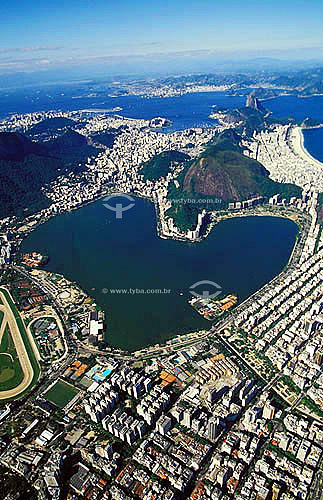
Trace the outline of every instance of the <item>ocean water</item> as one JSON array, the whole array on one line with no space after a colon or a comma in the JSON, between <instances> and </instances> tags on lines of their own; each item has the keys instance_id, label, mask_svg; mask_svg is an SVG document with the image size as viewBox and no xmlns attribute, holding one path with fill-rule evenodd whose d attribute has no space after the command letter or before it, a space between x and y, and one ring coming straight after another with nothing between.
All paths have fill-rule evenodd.
<instances>
[{"instance_id":1,"label":"ocean water","mask_svg":"<svg viewBox=\"0 0 323 500\"><path fill-rule=\"evenodd\" d=\"M294 96L282 96L277 98L264 101L263 103L265 107L273 112L273 115L282 118L293 117L299 120L303 120L308 117L313 118L323 124L323 96L316 96L303 98L299 98ZM312 156L320 161L323 161L323 128L314 129L304 130L304 146Z\"/></svg>"},{"instance_id":2,"label":"ocean water","mask_svg":"<svg viewBox=\"0 0 323 500\"><path fill-rule=\"evenodd\" d=\"M84 97L88 92L83 84L69 85L60 84L39 88L0 90L0 120L15 113L24 113L53 110L65 111L83 109L111 109L118 106L123 109L118 113L127 117L145 119L151 119L156 116L160 116L170 119L174 125L166 130L169 131L180 130L192 127L214 127L215 121L209 118L215 104L218 108L232 109L243 106L245 102L245 96L228 96L223 92L219 92L188 94L180 97L162 98L144 98L137 96L127 96L114 98L103 95L96 97ZM264 105L279 117L294 117L299 120L310 117L323 122L323 96L317 96L306 98L298 98L294 96L282 96L277 98L264 101ZM306 145L314 156L321 153L319 144L320 131L315 134L307 134Z\"/></svg>"},{"instance_id":3,"label":"ocean water","mask_svg":"<svg viewBox=\"0 0 323 500\"><path fill-rule=\"evenodd\" d=\"M123 219L118 220L99 201L74 212L55 217L35 230L22 244L23 251L37 250L50 256L48 270L65 274L69 279L77 282L90 293L106 312L107 339L110 344L132 350L158 342L162 342L176 334L209 327L210 323L198 315L187 303L190 285L202 280L211 280L220 285L224 293L236 293L241 301L251 294L278 273L288 261L298 229L295 224L286 219L251 217L231 220L220 223L200 245L160 239L156 234L155 208L148 201L138 199L133 209L128 211ZM116 98L94 98L78 97L84 94L84 88L58 86L39 90L0 92L0 118L13 113L22 113L54 109L67 110L122 107L120 114L134 118L150 119L156 116L162 116L173 121L174 125L169 130L177 130L197 126L214 126L214 121L209 118L213 105L223 108L233 109L244 105L246 97L231 97L221 93L200 93L165 99L158 98L148 99L133 96ZM294 97L286 97L267 101L265 105L279 116L294 116L299 119L309 116L323 121L322 98L299 99ZM305 145L314 156L319 156L320 131L305 131ZM111 289L169 290L169 293L113 293Z\"/></svg>"},{"instance_id":4,"label":"ocean water","mask_svg":"<svg viewBox=\"0 0 323 500\"><path fill-rule=\"evenodd\" d=\"M84 85L64 85L60 84L36 89L23 89L0 91L0 120L14 113L26 113L39 111L56 110L65 111L83 109L111 109L118 106L123 109L118 113L131 118L151 119L156 116L160 116L170 119L174 124L165 131L182 130L186 128L197 127L211 127L215 126L215 121L209 118L209 114L213 111L212 105L216 105L220 108L232 109L243 106L245 102L245 96L228 96L221 92L188 94L183 96L168 98L152 98L148 99L136 96L129 96L113 98L107 96L93 97L84 97L85 93ZM298 98L294 96L284 96L264 101L264 105L279 117L288 117L292 116L299 120L311 117L323 123L323 96L317 96L306 98ZM321 159L323 154L322 143L323 128L312 133L305 132L305 146L314 157Z\"/></svg>"},{"instance_id":5,"label":"ocean water","mask_svg":"<svg viewBox=\"0 0 323 500\"><path fill-rule=\"evenodd\" d=\"M303 130L304 140L304 146L311 155L323 163L323 127L319 128Z\"/></svg>"},{"instance_id":6,"label":"ocean water","mask_svg":"<svg viewBox=\"0 0 323 500\"><path fill-rule=\"evenodd\" d=\"M183 96L167 98L144 98L137 96L128 96L112 98L107 96L93 97L84 97L84 90L69 86L65 87L60 86L37 90L27 89L8 92L0 91L0 119L16 113L26 113L51 110L71 111L81 109L111 109L119 106L123 110L117 113L127 117L145 119L149 120L157 116L161 116L169 119L173 122L173 126L167 129L168 131L179 130L192 127L211 127L215 126L215 121L209 118L209 114L213 111L212 105L216 105L221 108L232 109L243 106L245 102L245 97L237 96L227 96L222 92L188 94Z\"/></svg>"},{"instance_id":7,"label":"ocean water","mask_svg":"<svg viewBox=\"0 0 323 500\"><path fill-rule=\"evenodd\" d=\"M76 211L53 218L32 232L22 244L22 251L39 251L49 256L48 270L63 274L89 292L106 312L107 332L107 342L124 349L133 350L151 344L164 341L174 335L209 327L210 323L202 318L188 305L187 301L191 296L189 287L202 280L214 281L224 292L237 294L241 301L251 294L281 271L288 260L296 238L297 226L290 220L271 217L251 217L228 220L218 224L205 241L197 244L162 239L157 236L155 210L151 203L142 199L136 199L134 208L125 212L122 219L116 219L114 212L107 210L99 200ZM112 290L138 290L125 293Z\"/></svg>"},{"instance_id":8,"label":"ocean water","mask_svg":"<svg viewBox=\"0 0 323 500\"><path fill-rule=\"evenodd\" d=\"M275 116L282 118L294 117L298 120L303 120L308 117L315 119L323 123L323 96L316 96L303 98L292 96L282 96L280 97L263 101L264 106L271 111L272 111Z\"/></svg>"}]
</instances>

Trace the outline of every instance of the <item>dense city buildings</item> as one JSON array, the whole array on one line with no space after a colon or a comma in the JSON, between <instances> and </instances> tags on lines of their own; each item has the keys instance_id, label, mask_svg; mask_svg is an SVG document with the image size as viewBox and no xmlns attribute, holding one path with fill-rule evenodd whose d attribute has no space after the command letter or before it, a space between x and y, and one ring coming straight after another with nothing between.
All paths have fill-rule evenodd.
<instances>
[{"instance_id":1,"label":"dense city buildings","mask_svg":"<svg viewBox=\"0 0 323 500\"><path fill-rule=\"evenodd\" d=\"M0 384L15 373L16 387L0 388L0 466L27 480L40 499L155 500L305 500L315 498L322 487L323 433L323 293L323 237L318 212L322 187L322 165L304 154L296 144L300 134L298 126L276 125L242 140L245 155L258 160L267 168L272 179L301 186L300 196L285 197L276 192L267 197L256 194L240 201L232 200L218 210L200 209L194 228L184 232L167 212L173 202L168 198L170 183L177 184L184 167L182 161L171 161L167 175L149 180L141 167L161 152L174 151L187 155L190 161L200 157L215 136L230 127L223 122L212 128L197 128L167 133L155 130L160 121L136 120L105 112L76 111L72 112L50 112L15 115L1 122L1 131L23 132L47 119L62 118L71 120L78 133L92 141L98 153L87 158L80 171L60 175L42 190L50 204L30 215L6 217L0 221L0 265L1 269L0 324L1 355L6 361ZM90 294L61 274L46 271L42 265L43 256L38 253L21 256L18 249L22 239L36 227L55 215L76 209L94 200L118 193L145 197L155 204L159 237L198 242L205 238L220 220L251 215L287 217L298 223L299 232L290 260L281 273L241 303L232 293L224 297L195 297L189 303L210 322L209 329L189 333L130 353L109 345L105 336L107 316ZM117 129L112 145L105 146L93 137ZM149 95L176 95L176 89L161 87ZM184 92L215 91L214 86L192 86Z\"/></svg>"}]
</instances>

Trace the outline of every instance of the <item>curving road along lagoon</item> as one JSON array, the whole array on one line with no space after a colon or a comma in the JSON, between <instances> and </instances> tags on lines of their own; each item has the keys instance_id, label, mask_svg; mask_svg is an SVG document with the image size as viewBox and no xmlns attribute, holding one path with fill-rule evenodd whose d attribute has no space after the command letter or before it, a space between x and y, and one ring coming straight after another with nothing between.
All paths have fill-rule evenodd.
<instances>
[{"instance_id":1,"label":"curving road along lagoon","mask_svg":"<svg viewBox=\"0 0 323 500\"><path fill-rule=\"evenodd\" d=\"M243 217L221 222L213 230L207 239L197 244L160 239L156 233L156 219L154 207L149 201L137 198L134 207L123 214L122 219L116 219L115 213L105 208L100 200L73 212L57 216L39 227L26 238L22 245L22 251L39 251L49 256L50 260L46 268L50 271L64 274L67 278L80 284L105 310L107 326L106 340L112 345L125 349L133 350L152 344L162 342L177 334L210 327L210 323L197 314L186 302L190 297L190 286L202 280L208 280L217 283L225 293L236 293L241 301L258 289L280 272L287 263L293 248L298 229L291 220L274 217Z\"/></svg>"}]
</instances>

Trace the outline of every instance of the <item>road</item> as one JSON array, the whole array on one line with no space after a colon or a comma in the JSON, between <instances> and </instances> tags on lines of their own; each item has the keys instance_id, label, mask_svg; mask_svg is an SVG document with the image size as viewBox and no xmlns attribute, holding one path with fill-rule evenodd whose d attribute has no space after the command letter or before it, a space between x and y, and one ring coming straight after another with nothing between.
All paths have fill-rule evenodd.
<instances>
[{"instance_id":1,"label":"road","mask_svg":"<svg viewBox=\"0 0 323 500\"><path fill-rule=\"evenodd\" d=\"M4 319L6 318L15 347L23 374L23 381L15 387L15 388L0 392L0 400L1 400L17 396L26 390L30 385L33 379L34 373L27 351L14 315L11 308L8 303L4 294L0 290L0 298L3 304L1 307L5 314Z\"/></svg>"},{"instance_id":2,"label":"road","mask_svg":"<svg viewBox=\"0 0 323 500\"><path fill-rule=\"evenodd\" d=\"M323 471L319 470L315 476L311 487L312 497L311 495L311 500L322 500L323 498L323 490L322 492L323 486Z\"/></svg>"},{"instance_id":3,"label":"road","mask_svg":"<svg viewBox=\"0 0 323 500\"><path fill-rule=\"evenodd\" d=\"M226 327L229 326L237 315L247 309L257 298L262 296L268 289L274 287L277 282L294 271L302 249L304 245L304 241L308 231L308 220L307 225L301 233L301 237L296 242L289 262L287 268L260 289L256 291L239 305L226 317L218 321L205 333L201 334L197 334L195 338L178 342L172 345L165 345L153 351L149 350L140 353L140 355L102 351L94 347L90 347L75 339L70 338L68 342L71 351L77 352L78 348L86 352L101 355L108 355L118 360L131 361L139 361L148 357L164 356L181 348L185 348L186 344L192 345L206 339L211 334L218 333ZM33 276L20 266L12 265L12 268L30 280L50 298L63 325L67 328L65 324L66 313L53 294L51 289L40 279ZM239 352L235 352L240 358L245 363ZM219 340L223 341L223 337Z\"/></svg>"}]
</instances>

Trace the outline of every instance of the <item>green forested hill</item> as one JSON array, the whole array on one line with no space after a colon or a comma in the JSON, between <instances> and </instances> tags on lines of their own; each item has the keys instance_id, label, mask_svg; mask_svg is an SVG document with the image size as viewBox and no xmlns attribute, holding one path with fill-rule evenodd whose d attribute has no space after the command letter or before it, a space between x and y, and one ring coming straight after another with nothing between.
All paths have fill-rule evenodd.
<instances>
[{"instance_id":1,"label":"green forested hill","mask_svg":"<svg viewBox=\"0 0 323 500\"><path fill-rule=\"evenodd\" d=\"M172 162L179 163L187 161L190 157L183 153L176 151L171 150L169 151L165 151L159 154L154 156L150 161L146 162L141 165L141 172L144 176L145 181L148 179L153 181L158 179L161 177L166 177L169 172L169 168Z\"/></svg>"},{"instance_id":2,"label":"green forested hill","mask_svg":"<svg viewBox=\"0 0 323 500\"><path fill-rule=\"evenodd\" d=\"M41 187L53 181L57 176L70 171L80 171L79 164L92 154L97 154L98 149L89 146L85 137L73 131L68 131L53 142L44 144L33 142L22 134L6 132L0 133L0 218L16 215L30 214L39 209L49 206L49 201L41 191Z\"/></svg>"},{"instance_id":3,"label":"green forested hill","mask_svg":"<svg viewBox=\"0 0 323 500\"><path fill-rule=\"evenodd\" d=\"M190 163L177 179L180 184L179 188L175 187L174 182L170 184L168 199L186 200L182 202L174 203L167 213L175 219L177 225L183 230L191 229L196 226L197 215L202 209L215 210L227 208L229 202L246 200L256 196L262 196L267 199L278 192L288 199L292 196L300 196L301 190L296 185L279 183L269 179L269 173L262 164L242 154L239 144L240 136L230 129L217 136L213 142L199 158Z\"/></svg>"}]
</instances>

